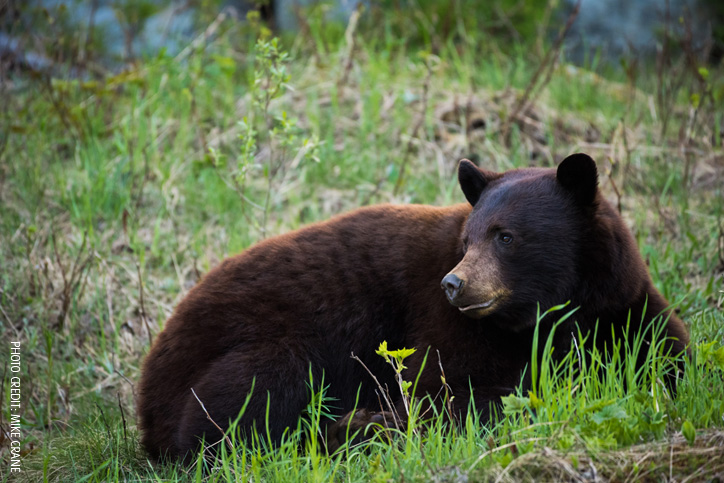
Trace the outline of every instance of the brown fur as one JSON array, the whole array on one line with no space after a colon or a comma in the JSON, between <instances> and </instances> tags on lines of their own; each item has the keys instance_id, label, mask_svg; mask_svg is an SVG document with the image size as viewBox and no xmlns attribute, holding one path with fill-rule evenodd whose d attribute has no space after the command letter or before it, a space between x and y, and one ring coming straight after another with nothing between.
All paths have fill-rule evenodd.
<instances>
[{"instance_id":1,"label":"brown fur","mask_svg":"<svg viewBox=\"0 0 724 483\"><path fill-rule=\"evenodd\" d=\"M407 366L414 379L427 349L438 352L460 409L465 409L471 393L479 410L513 390L530 358L535 311L539 301L543 309L569 300L580 308L575 319L583 331L593 328L597 318L620 329L631 311L631 321L648 320L661 313L670 315L666 328L672 351L681 352L689 341L683 322L665 310L668 304L655 289L632 238L620 218L596 190L574 188L591 173L572 170L532 169L493 174L462 162L460 169L461 186L471 203L446 207L381 205L358 210L260 243L212 270L179 305L147 357L143 367L138 407L144 447L154 456L183 457L198 447L199 436L213 442L221 438L190 391L192 387L215 421L224 428L236 417L255 380L253 395L239 425L242 435L254 425L263 432L268 394L270 403L269 432L276 441L288 427L294 427L309 398L309 371L317 385L323 381L341 416L355 408L379 408L371 377L349 355L355 353L382 382L394 387L390 369L374 351L383 339L393 348L418 347ZM448 303L439 283L451 271L466 281L465 289ZM419 382L418 394L435 394L441 387L439 371L425 370ZM494 308L463 314L457 307L487 301L492 294L504 294ZM360 411L342 420L359 428L360 418L374 422L376 413ZM513 242L502 251L495 238L503 229L513 234ZM330 448L339 446L338 436L330 435ZM575 184L560 177L567 173L577 179ZM329 432L342 434L338 423ZM568 348L564 335L560 346Z\"/></svg>"}]
</instances>

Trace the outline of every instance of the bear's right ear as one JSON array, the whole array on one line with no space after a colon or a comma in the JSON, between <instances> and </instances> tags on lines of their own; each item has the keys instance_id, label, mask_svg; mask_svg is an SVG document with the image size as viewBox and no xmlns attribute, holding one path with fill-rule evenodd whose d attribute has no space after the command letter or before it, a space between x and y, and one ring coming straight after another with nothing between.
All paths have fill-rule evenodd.
<instances>
[{"instance_id":1,"label":"bear's right ear","mask_svg":"<svg viewBox=\"0 0 724 483\"><path fill-rule=\"evenodd\" d=\"M482 192L490 181L500 176L495 173L480 169L468 159L462 159L459 164L458 169L458 179L463 192L469 203L474 207L479 199Z\"/></svg>"}]
</instances>

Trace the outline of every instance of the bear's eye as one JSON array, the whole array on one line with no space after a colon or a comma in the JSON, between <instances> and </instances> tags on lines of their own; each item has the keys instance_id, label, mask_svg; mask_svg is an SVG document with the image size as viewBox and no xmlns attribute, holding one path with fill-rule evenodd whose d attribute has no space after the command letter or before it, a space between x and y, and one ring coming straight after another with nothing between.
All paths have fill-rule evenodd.
<instances>
[{"instance_id":1,"label":"bear's eye","mask_svg":"<svg viewBox=\"0 0 724 483\"><path fill-rule=\"evenodd\" d=\"M509 233L504 232L499 234L499 239L501 243L507 245L511 244L513 240L513 236Z\"/></svg>"}]
</instances>

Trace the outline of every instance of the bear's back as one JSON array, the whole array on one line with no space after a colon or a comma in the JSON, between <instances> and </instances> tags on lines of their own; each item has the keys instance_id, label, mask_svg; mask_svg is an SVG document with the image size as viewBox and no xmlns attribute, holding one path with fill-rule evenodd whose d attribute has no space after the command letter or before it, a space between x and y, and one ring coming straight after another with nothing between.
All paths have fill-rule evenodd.
<instances>
[{"instance_id":1,"label":"bear's back","mask_svg":"<svg viewBox=\"0 0 724 483\"><path fill-rule=\"evenodd\" d=\"M364 370L359 364L349 363L352 352L370 362L372 370L384 373L382 359L373 355L378 344L386 339L391 347L404 345L407 313L418 298L424 304L432 297L445 304L438 282L460 255L458 237L469 208L462 204L445 208L416 205L380 205L366 208L263 241L238 255L225 260L202 279L178 306L145 360L139 394L139 415L144 434L144 445L153 453L160 454L169 448L179 418L192 395L190 391L216 361L231 352L251 354L263 364L272 367L279 356L298 353L300 359L324 370L325 383L334 389L333 398L354 400Z\"/></svg>"}]
</instances>

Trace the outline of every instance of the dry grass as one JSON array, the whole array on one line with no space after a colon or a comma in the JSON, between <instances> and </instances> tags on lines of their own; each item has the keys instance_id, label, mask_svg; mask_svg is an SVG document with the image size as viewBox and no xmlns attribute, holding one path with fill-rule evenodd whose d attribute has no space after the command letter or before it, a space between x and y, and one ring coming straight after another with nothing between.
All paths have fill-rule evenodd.
<instances>
[{"instance_id":1,"label":"dry grass","mask_svg":"<svg viewBox=\"0 0 724 483\"><path fill-rule=\"evenodd\" d=\"M680 433L673 434L669 439L631 446L624 449L613 451L609 450L603 451L590 448L586 451L578 449L568 452L557 451L547 448L530 452L517 457L505 469L499 469L491 480L504 482L529 481L555 481L588 482L610 481L615 482L649 482L668 481L672 482L719 481L724 477L724 431L718 430L698 431L695 442L691 446Z\"/></svg>"}]
</instances>

